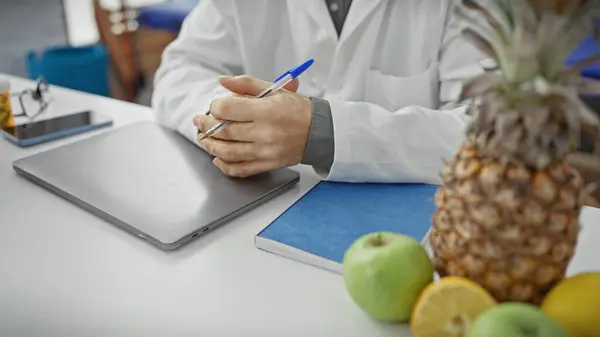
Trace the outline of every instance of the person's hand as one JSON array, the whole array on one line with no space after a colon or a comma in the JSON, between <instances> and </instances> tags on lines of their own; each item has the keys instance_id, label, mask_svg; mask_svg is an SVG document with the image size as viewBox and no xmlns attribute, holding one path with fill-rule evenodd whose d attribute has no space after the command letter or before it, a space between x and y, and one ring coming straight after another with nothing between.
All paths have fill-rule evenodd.
<instances>
[{"instance_id":1,"label":"person's hand","mask_svg":"<svg viewBox=\"0 0 600 337\"><path fill-rule=\"evenodd\" d=\"M212 162L227 175L237 177L247 177L260 173L298 164L302 159L306 148L312 117L312 104L309 98L295 93L298 87L298 81L294 80L284 88L266 97L259 99L253 98L272 83L246 76L224 77L219 78L220 84L232 92L233 96L216 100L211 103L209 116L201 114L194 118L194 124L203 132L198 135L199 145L206 151L216 157ZM223 120L230 120L229 124L217 134L200 141L202 134Z\"/></svg>"}]
</instances>

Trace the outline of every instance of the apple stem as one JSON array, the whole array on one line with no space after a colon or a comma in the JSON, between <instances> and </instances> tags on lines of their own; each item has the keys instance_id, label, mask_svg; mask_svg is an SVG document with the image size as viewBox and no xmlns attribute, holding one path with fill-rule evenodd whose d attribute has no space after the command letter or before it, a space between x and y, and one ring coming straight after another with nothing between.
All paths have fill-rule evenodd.
<instances>
[{"instance_id":1,"label":"apple stem","mask_svg":"<svg viewBox=\"0 0 600 337\"><path fill-rule=\"evenodd\" d=\"M384 245L385 243L381 233L377 233L375 237L372 238L371 243L374 247L379 247Z\"/></svg>"}]
</instances>

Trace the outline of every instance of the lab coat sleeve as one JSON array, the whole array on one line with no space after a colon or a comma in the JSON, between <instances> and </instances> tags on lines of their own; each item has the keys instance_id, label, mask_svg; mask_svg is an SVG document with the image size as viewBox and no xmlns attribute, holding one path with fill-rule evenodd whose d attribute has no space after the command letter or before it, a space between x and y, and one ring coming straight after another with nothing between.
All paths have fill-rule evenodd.
<instances>
[{"instance_id":1,"label":"lab coat sleeve","mask_svg":"<svg viewBox=\"0 0 600 337\"><path fill-rule=\"evenodd\" d=\"M407 106L395 111L389 111L378 105L366 102L351 102L330 100L334 129L335 147L334 162L329 172L320 175L326 180L354 182L382 182L439 184L444 160L451 159L465 139L465 133L467 121L466 106L451 108L452 102L458 98L462 84L467 79L483 71L485 56L460 36L458 31L447 24L437 61L439 85L439 106L431 110L420 106Z\"/></svg>"},{"instance_id":2,"label":"lab coat sleeve","mask_svg":"<svg viewBox=\"0 0 600 337\"><path fill-rule=\"evenodd\" d=\"M155 74L152 104L157 121L161 124L177 131L196 144L197 129L193 124L193 116L208 112L211 101L217 98L227 96L231 93L218 84L218 75L237 75L242 73L242 60L238 46L235 27L232 23L236 21L232 17L231 2L227 0L202 0L190 13L184 22L177 38L167 47L163 53L160 67Z\"/></svg>"}]
</instances>

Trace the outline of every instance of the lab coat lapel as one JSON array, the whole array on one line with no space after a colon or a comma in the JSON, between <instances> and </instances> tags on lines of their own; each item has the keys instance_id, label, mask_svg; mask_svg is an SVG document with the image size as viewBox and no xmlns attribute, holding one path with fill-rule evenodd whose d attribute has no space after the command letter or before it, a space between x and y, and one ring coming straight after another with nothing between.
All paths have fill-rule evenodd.
<instances>
[{"instance_id":1,"label":"lab coat lapel","mask_svg":"<svg viewBox=\"0 0 600 337\"><path fill-rule=\"evenodd\" d=\"M340 44L342 44L352 36L356 32L363 22L368 19L374 12L385 0L353 0L348 14L344 24L340 38ZM324 3L324 0L320 1Z\"/></svg>"},{"instance_id":2,"label":"lab coat lapel","mask_svg":"<svg viewBox=\"0 0 600 337\"><path fill-rule=\"evenodd\" d=\"M319 97L323 95L325 90L324 86L330 73L336 52L338 38L336 30L327 8L325 0L287 0L289 18L292 29L292 37L297 64L309 58L314 58L315 62L313 66L302 76L300 87L304 94L311 95Z\"/></svg>"},{"instance_id":3,"label":"lab coat lapel","mask_svg":"<svg viewBox=\"0 0 600 337\"><path fill-rule=\"evenodd\" d=\"M288 3L295 15L296 14L306 14L320 27L326 32L327 36L337 40L337 33L326 4L326 0L289 0Z\"/></svg>"}]
</instances>

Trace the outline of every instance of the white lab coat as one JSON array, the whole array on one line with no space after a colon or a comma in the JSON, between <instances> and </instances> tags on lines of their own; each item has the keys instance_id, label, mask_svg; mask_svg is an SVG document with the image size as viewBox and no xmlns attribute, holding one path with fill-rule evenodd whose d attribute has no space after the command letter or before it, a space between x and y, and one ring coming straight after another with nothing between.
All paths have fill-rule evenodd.
<instances>
[{"instance_id":1,"label":"white lab coat","mask_svg":"<svg viewBox=\"0 0 600 337\"><path fill-rule=\"evenodd\" d=\"M482 54L460 37L449 16L451 0L353 0L339 40L324 0L200 0L199 4L188 16L177 39L164 52L161 66L155 76L155 91L153 102L158 121L180 132L195 143L197 134L191 117L205 112L213 99L231 94L218 85L216 76L244 74L271 81L292 66L314 57L315 64L300 77L299 93L329 99L332 112L335 142L334 162L329 172L320 172L325 180L360 182L408 182L439 183L443 159L449 159L458 149L463 140L466 123L465 107L447 108L445 104L456 99L464 80L482 71Z\"/></svg>"}]
</instances>

